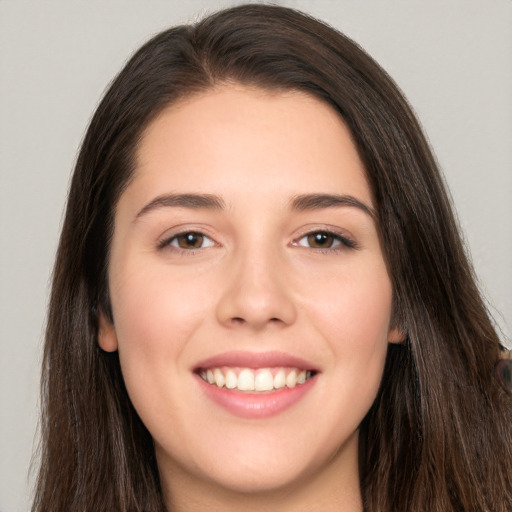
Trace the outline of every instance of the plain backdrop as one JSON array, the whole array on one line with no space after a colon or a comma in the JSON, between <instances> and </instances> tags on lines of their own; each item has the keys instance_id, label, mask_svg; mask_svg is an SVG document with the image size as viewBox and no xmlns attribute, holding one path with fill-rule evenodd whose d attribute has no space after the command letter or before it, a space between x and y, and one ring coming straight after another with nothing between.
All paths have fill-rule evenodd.
<instances>
[{"instance_id":1,"label":"plain backdrop","mask_svg":"<svg viewBox=\"0 0 512 512\"><path fill-rule=\"evenodd\" d=\"M120 69L130 54L154 33L174 24L193 21L203 14L238 2L198 0L47 1L0 0L0 398L0 512L28 511L32 481L27 477L36 434L39 368L49 282L70 173L88 120L108 82ZM512 6L511 0L293 0L274 3L299 8L329 22L359 42L395 79L417 112L445 174L481 285L508 345L512 327Z\"/></svg>"}]
</instances>

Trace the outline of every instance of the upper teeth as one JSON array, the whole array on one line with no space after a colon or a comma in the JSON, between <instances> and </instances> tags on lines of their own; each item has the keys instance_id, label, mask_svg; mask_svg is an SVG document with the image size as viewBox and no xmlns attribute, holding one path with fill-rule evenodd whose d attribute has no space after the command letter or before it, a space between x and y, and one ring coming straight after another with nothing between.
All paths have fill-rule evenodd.
<instances>
[{"instance_id":1,"label":"upper teeth","mask_svg":"<svg viewBox=\"0 0 512 512\"><path fill-rule=\"evenodd\" d=\"M294 368L263 368L255 370L248 368L213 368L206 370L201 370L200 375L204 380L213 385L230 389L237 389L241 391L269 391L286 387L293 388L298 384L302 384L312 376L311 372Z\"/></svg>"}]
</instances>

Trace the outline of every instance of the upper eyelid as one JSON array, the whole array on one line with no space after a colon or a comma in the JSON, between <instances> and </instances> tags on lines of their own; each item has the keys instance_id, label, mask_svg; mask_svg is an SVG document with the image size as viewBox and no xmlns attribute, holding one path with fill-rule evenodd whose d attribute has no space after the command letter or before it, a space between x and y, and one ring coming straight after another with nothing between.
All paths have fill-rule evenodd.
<instances>
[{"instance_id":1,"label":"upper eyelid","mask_svg":"<svg viewBox=\"0 0 512 512\"><path fill-rule=\"evenodd\" d=\"M322 232L330 234L339 237L343 239L349 239L355 243L356 241L355 237L353 236L351 232L347 230L340 227L330 225L322 224L316 225L309 225L297 230L297 235L294 236L295 241L296 240L314 233Z\"/></svg>"},{"instance_id":2,"label":"upper eyelid","mask_svg":"<svg viewBox=\"0 0 512 512\"><path fill-rule=\"evenodd\" d=\"M165 240L169 240L178 236L183 235L189 233L196 233L211 238L213 241L214 236L211 232L212 230L203 226L187 225L179 225L165 230L158 238L159 241Z\"/></svg>"}]
</instances>

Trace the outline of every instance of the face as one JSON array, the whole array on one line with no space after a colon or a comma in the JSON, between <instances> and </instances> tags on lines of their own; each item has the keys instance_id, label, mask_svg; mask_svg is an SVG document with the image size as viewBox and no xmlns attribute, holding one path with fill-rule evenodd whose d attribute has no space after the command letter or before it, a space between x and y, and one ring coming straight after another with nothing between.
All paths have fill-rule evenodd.
<instances>
[{"instance_id":1,"label":"face","mask_svg":"<svg viewBox=\"0 0 512 512\"><path fill-rule=\"evenodd\" d=\"M399 341L401 335L390 327L392 291L373 214L373 202L362 164L346 126L330 106L300 92L274 93L237 86L223 86L168 107L147 129L138 150L136 173L117 205L109 266L109 284L114 322L101 318L99 340L103 350L118 350L124 379L133 404L154 439L158 464L165 487L181 481L181 488L206 487L248 493L298 488L329 481L331 475L357 483L357 428L374 400L381 379L388 342Z\"/></svg>"}]
</instances>

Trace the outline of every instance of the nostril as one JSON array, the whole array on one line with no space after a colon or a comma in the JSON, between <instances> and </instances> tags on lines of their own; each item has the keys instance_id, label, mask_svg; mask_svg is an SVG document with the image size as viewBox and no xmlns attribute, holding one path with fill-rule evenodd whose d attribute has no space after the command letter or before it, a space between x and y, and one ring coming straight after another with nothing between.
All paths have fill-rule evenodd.
<instances>
[{"instance_id":1,"label":"nostril","mask_svg":"<svg viewBox=\"0 0 512 512\"><path fill-rule=\"evenodd\" d=\"M246 322L246 320L244 318L240 317L234 317L230 320L235 324L245 324ZM283 321L282 320L276 317L273 317L269 319L270 324L271 323L280 323Z\"/></svg>"}]
</instances>

